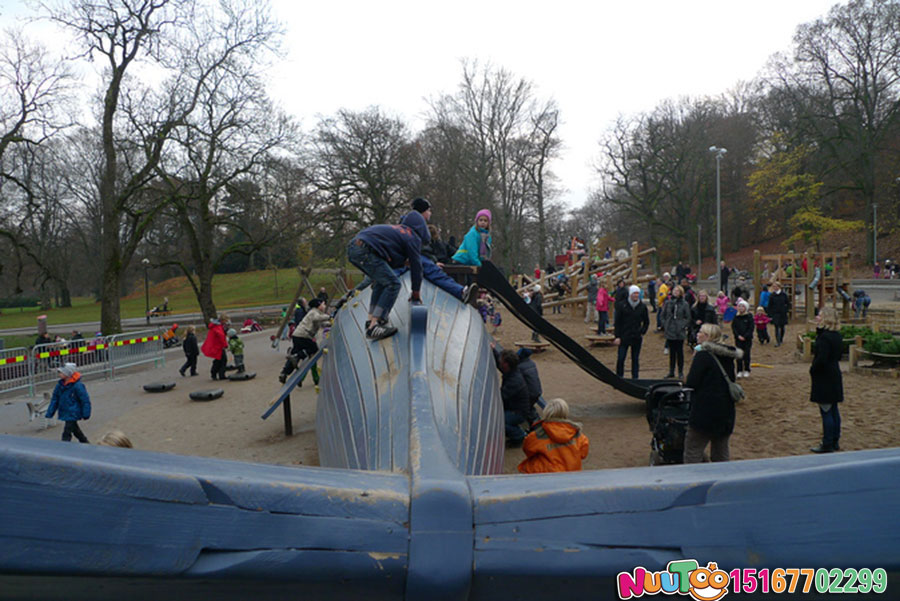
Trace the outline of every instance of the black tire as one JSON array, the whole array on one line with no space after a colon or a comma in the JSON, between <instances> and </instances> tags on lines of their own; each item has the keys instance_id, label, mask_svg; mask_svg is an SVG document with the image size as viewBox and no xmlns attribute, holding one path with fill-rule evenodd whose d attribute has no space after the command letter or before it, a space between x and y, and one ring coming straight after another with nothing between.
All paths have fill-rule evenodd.
<instances>
[{"instance_id":1,"label":"black tire","mask_svg":"<svg viewBox=\"0 0 900 601\"><path fill-rule=\"evenodd\" d=\"M236 373L228 375L227 379L231 381L241 381L250 380L256 377L256 372L243 372L241 373Z\"/></svg>"},{"instance_id":2,"label":"black tire","mask_svg":"<svg viewBox=\"0 0 900 601\"><path fill-rule=\"evenodd\" d=\"M212 389L208 390L195 391L189 394L190 398L195 401L211 401L222 397L224 393L224 389Z\"/></svg>"},{"instance_id":3,"label":"black tire","mask_svg":"<svg viewBox=\"0 0 900 601\"><path fill-rule=\"evenodd\" d=\"M172 389L176 386L176 382L156 382L143 385L143 389L148 392L155 393L164 392L168 391Z\"/></svg>"}]
</instances>

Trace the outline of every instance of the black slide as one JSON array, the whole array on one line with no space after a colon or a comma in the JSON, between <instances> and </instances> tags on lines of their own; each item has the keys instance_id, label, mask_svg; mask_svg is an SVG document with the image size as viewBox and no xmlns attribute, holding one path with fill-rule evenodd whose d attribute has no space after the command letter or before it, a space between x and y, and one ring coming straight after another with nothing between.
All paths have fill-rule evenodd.
<instances>
[{"instance_id":1,"label":"black slide","mask_svg":"<svg viewBox=\"0 0 900 601\"><path fill-rule=\"evenodd\" d=\"M144 391L156 393L159 392L164 392L168 391L172 389L176 386L176 382L156 382L154 383L145 384L143 387Z\"/></svg>"},{"instance_id":2,"label":"black slide","mask_svg":"<svg viewBox=\"0 0 900 601\"><path fill-rule=\"evenodd\" d=\"M485 260L477 273L476 283L489 291L503 303L509 311L521 321L537 332L585 371L597 379L628 395L638 399L645 400L648 380L642 380L640 384L619 377L584 348L550 323L528 306L493 263Z\"/></svg>"},{"instance_id":3,"label":"black slide","mask_svg":"<svg viewBox=\"0 0 900 601\"><path fill-rule=\"evenodd\" d=\"M209 401L217 399L223 396L225 390L221 389L212 389L206 390L196 391L189 394L191 399L197 401Z\"/></svg>"}]
</instances>

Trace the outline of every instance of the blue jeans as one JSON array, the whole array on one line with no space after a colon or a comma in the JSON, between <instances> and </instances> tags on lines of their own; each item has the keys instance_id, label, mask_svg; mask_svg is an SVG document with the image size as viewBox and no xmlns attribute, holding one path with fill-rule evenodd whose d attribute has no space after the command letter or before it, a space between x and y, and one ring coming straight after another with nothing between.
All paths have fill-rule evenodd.
<instances>
[{"instance_id":1,"label":"blue jeans","mask_svg":"<svg viewBox=\"0 0 900 601\"><path fill-rule=\"evenodd\" d=\"M386 319L395 303L401 287L399 279L385 259L376 254L369 246L364 243L357 244L357 240L352 240L348 246L348 258L351 263L365 273L372 280L372 287L369 314L378 319Z\"/></svg>"},{"instance_id":2,"label":"blue jeans","mask_svg":"<svg viewBox=\"0 0 900 601\"><path fill-rule=\"evenodd\" d=\"M628 348L631 347L631 365L632 379L638 379L639 375L639 358L642 342L642 338L637 338L636 340L629 342L622 340L618 348L618 353L616 369L616 373L619 378L624 377L624 366Z\"/></svg>"},{"instance_id":3,"label":"blue jeans","mask_svg":"<svg viewBox=\"0 0 900 601\"><path fill-rule=\"evenodd\" d=\"M819 406L823 427L823 446L828 447L832 447L838 445L840 436L841 424L841 420L838 403L832 403L827 411L822 410L824 405L820 404Z\"/></svg>"},{"instance_id":4,"label":"blue jeans","mask_svg":"<svg viewBox=\"0 0 900 601\"><path fill-rule=\"evenodd\" d=\"M505 432L507 440L512 441L520 441L524 440L526 433L521 426L522 423L528 421L522 415L515 411L508 410L504 410L505 426Z\"/></svg>"},{"instance_id":5,"label":"blue jeans","mask_svg":"<svg viewBox=\"0 0 900 601\"><path fill-rule=\"evenodd\" d=\"M608 322L608 311L598 311L598 334L605 334Z\"/></svg>"},{"instance_id":6,"label":"blue jeans","mask_svg":"<svg viewBox=\"0 0 900 601\"><path fill-rule=\"evenodd\" d=\"M444 290L458 299L462 300L463 286L459 284L452 278L445 273L433 262L424 256L422 256L421 261L424 279Z\"/></svg>"}]
</instances>

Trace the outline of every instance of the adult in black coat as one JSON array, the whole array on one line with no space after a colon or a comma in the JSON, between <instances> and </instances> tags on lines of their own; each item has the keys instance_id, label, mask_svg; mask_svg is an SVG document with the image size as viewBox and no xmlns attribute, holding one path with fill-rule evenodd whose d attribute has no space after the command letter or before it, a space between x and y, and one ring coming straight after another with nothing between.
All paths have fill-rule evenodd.
<instances>
[{"instance_id":1,"label":"adult in black coat","mask_svg":"<svg viewBox=\"0 0 900 601\"><path fill-rule=\"evenodd\" d=\"M822 420L823 430L823 437L820 445L810 450L816 453L823 453L839 450L841 420L838 404L843 401L843 386L839 362L842 354L843 346L840 330L839 316L833 307L822 308L817 317L817 334L814 346L814 357L809 370L811 381L810 401L818 404Z\"/></svg>"},{"instance_id":2,"label":"adult in black coat","mask_svg":"<svg viewBox=\"0 0 900 601\"><path fill-rule=\"evenodd\" d=\"M724 292L727 297L728 294L728 280L732 270L727 267L725 261L721 261L720 266L720 289Z\"/></svg>"},{"instance_id":3,"label":"adult in black coat","mask_svg":"<svg viewBox=\"0 0 900 601\"><path fill-rule=\"evenodd\" d=\"M631 349L631 370L633 379L637 379L639 375L639 358L643 336L649 327L649 313L646 307L640 299L640 290L639 286L631 285L628 296L624 302L616 304L614 320L614 344L618 346L618 352L616 372L619 377L623 377L625 360L629 346Z\"/></svg>"},{"instance_id":4,"label":"adult in black coat","mask_svg":"<svg viewBox=\"0 0 900 601\"><path fill-rule=\"evenodd\" d=\"M543 316L543 301L542 288L540 284L534 284L531 299L530 306L538 315ZM532 331L532 341L536 342L540 342L540 337L536 331Z\"/></svg>"},{"instance_id":5,"label":"adult in black coat","mask_svg":"<svg viewBox=\"0 0 900 601\"><path fill-rule=\"evenodd\" d=\"M718 323L715 306L709 302L709 298L708 294L704 289L697 292L697 298L691 308L692 321L691 325L690 340L691 344L695 344L700 327L705 323L716 324Z\"/></svg>"},{"instance_id":6,"label":"adult in black coat","mask_svg":"<svg viewBox=\"0 0 900 601\"><path fill-rule=\"evenodd\" d=\"M529 423L537 422L538 416L534 407L542 397L542 387L538 370L536 364L531 357L532 351L526 348L522 348L517 351L519 362L518 368L524 379L528 390L529 400Z\"/></svg>"},{"instance_id":7,"label":"adult in black coat","mask_svg":"<svg viewBox=\"0 0 900 601\"><path fill-rule=\"evenodd\" d=\"M711 461L729 461L729 439L735 425L735 409L725 377L716 362L720 363L731 382L735 381L735 360L742 356L742 350L721 344L721 330L717 324L703 324L698 333L699 350L695 354L684 386L694 390L684 446L684 463L701 463L707 443L711 445L710 454Z\"/></svg>"},{"instance_id":8,"label":"adult in black coat","mask_svg":"<svg viewBox=\"0 0 900 601\"><path fill-rule=\"evenodd\" d=\"M515 351L507 350L500 352L493 348L494 357L497 367L502 372L501 387L501 395L504 411L506 439L508 446L521 446L526 434L521 424L529 424L530 408L528 388L524 378L518 367L519 359Z\"/></svg>"},{"instance_id":9,"label":"adult in black coat","mask_svg":"<svg viewBox=\"0 0 900 601\"><path fill-rule=\"evenodd\" d=\"M186 360L179 370L180 376L185 376L185 372L190 368L190 376L197 376L197 360L199 353L199 349L194 326L188 326L186 335L182 345L183 351L186 357Z\"/></svg>"},{"instance_id":10,"label":"adult in black coat","mask_svg":"<svg viewBox=\"0 0 900 601\"><path fill-rule=\"evenodd\" d=\"M776 347L782 344L786 325L791 304L790 299L787 294L783 292L779 281L772 284L767 310L766 310L773 323L775 333Z\"/></svg>"}]
</instances>

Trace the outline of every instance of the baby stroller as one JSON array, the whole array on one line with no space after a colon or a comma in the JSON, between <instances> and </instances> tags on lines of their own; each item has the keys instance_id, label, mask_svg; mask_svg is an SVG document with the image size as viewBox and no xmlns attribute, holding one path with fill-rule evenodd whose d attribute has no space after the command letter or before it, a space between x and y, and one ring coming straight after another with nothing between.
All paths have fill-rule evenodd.
<instances>
[{"instance_id":1,"label":"baby stroller","mask_svg":"<svg viewBox=\"0 0 900 601\"><path fill-rule=\"evenodd\" d=\"M657 383L650 386L646 398L646 410L649 427L652 434L649 465L678 464L683 462L684 441L690 413L692 390L670 381Z\"/></svg>"}]
</instances>

